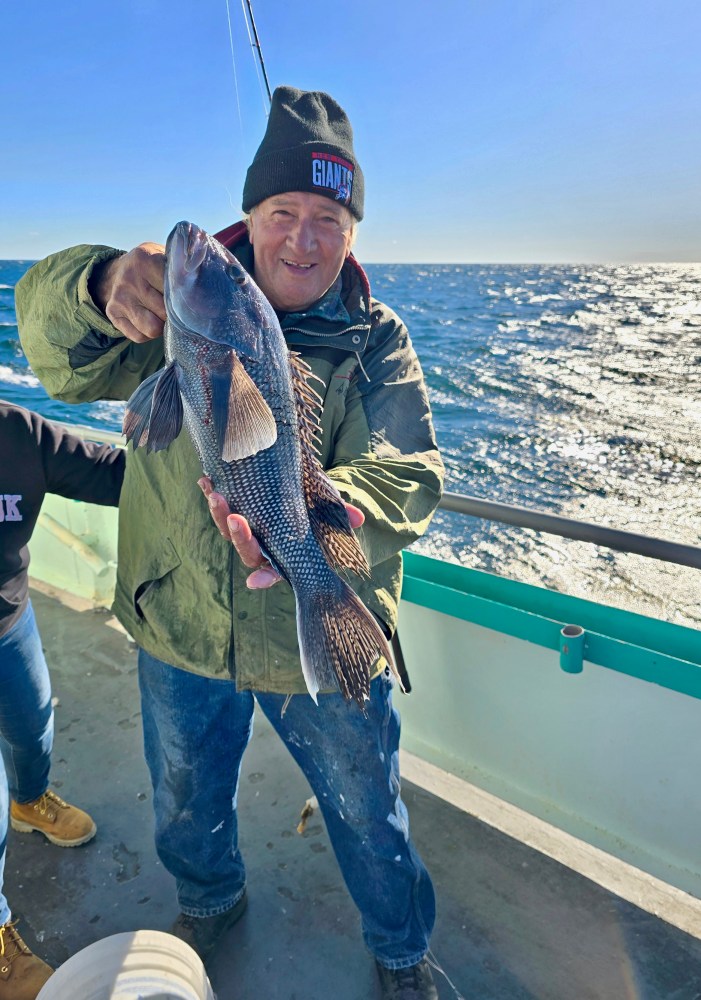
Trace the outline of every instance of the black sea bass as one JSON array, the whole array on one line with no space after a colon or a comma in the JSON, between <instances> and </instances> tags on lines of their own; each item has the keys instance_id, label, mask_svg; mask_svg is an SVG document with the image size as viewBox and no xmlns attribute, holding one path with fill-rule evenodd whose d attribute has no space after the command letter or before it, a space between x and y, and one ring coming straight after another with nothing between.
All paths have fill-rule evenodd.
<instances>
[{"instance_id":1,"label":"black sea bass","mask_svg":"<svg viewBox=\"0 0 701 1000\"><path fill-rule=\"evenodd\" d=\"M362 704L369 694L371 669L381 655L393 663L388 644L377 622L336 570L348 569L361 574L369 573L366 559L353 534L340 494L321 468L315 447L320 399L308 383L308 365L288 350L274 309L241 265L221 244L191 223L179 222L167 239L164 295L168 317L164 334L166 366L143 382L128 402L123 432L135 445L156 451L164 448L180 433L183 421L194 443L204 471L235 513L243 514L273 567L291 585L296 599L299 648L306 685L314 701L319 690L339 688L345 697Z\"/></svg>"}]
</instances>

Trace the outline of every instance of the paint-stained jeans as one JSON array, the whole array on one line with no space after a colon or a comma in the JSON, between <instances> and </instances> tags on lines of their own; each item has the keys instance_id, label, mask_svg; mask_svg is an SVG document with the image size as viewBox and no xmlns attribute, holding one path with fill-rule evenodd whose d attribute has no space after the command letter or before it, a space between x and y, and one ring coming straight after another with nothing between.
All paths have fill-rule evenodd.
<instances>
[{"instance_id":1,"label":"paint-stained jeans","mask_svg":"<svg viewBox=\"0 0 701 1000\"><path fill-rule=\"evenodd\" d=\"M373 680L366 716L339 694L320 696L318 708L306 694L292 697L283 715L284 695L256 693L257 702L302 770L317 797L342 874L360 914L365 943L379 961L392 969L413 965L425 954L436 914L432 882L410 838L407 813L400 796L398 753L400 722L391 700L392 681L384 674ZM243 894L247 875L238 847L236 798L241 759L251 734L254 700L251 692L237 692L233 682L202 677L167 665L140 650L139 674L142 697L145 752L153 783L157 850L164 865L176 879L180 908L192 916L215 915L232 907Z\"/></svg>"},{"instance_id":2,"label":"paint-stained jeans","mask_svg":"<svg viewBox=\"0 0 701 1000\"><path fill-rule=\"evenodd\" d=\"M30 602L20 618L0 640L0 926L10 920L10 910L2 890L5 862L9 803L7 790L20 803L33 801L47 790L54 726L49 675L32 607Z\"/></svg>"}]
</instances>

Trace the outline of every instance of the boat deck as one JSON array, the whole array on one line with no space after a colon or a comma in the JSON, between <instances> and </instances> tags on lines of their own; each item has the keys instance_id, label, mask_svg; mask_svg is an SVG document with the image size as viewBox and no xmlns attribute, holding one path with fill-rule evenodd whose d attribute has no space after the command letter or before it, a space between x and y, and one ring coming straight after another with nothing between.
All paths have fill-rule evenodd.
<instances>
[{"instance_id":1,"label":"boat deck","mask_svg":"<svg viewBox=\"0 0 701 1000\"><path fill-rule=\"evenodd\" d=\"M701 1000L701 941L615 895L559 863L406 781L403 794L410 813L413 837L435 881L439 910L432 946L436 957L466 1000ZM52 785L59 794L89 810L99 826L92 843L70 851L50 845L42 836L10 833L5 878L5 890L28 945L55 966L88 944L113 933L141 928L167 930L177 914L174 884L154 854L150 782L142 756L135 649L107 613L65 603L59 596L33 589L32 596L58 699ZM342 882L322 821L315 812L301 836L296 831L302 806L310 794L305 781L260 712L244 762L239 801L241 843L249 874L249 911L229 933L207 969L218 1000L370 1000L379 996L373 964L363 945L354 908ZM436 973L441 1000L457 996L445 980Z\"/></svg>"}]
</instances>

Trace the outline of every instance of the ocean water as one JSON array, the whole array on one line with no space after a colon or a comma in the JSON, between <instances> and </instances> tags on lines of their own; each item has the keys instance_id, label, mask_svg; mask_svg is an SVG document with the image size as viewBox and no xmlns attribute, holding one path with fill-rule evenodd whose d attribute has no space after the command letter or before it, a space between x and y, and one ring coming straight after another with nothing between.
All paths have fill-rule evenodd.
<instances>
[{"instance_id":1,"label":"ocean water","mask_svg":"<svg viewBox=\"0 0 701 1000\"><path fill-rule=\"evenodd\" d=\"M425 371L449 490L537 509L680 542L701 545L701 265L384 265L367 266L374 294L392 306L406 322ZM701 572L558 537L439 511L416 550L466 565L687 625L701 626ZM123 404L108 402L76 407L50 400L28 367L17 338L13 288L31 262L0 261L0 395L52 418L119 431Z\"/></svg>"}]
</instances>

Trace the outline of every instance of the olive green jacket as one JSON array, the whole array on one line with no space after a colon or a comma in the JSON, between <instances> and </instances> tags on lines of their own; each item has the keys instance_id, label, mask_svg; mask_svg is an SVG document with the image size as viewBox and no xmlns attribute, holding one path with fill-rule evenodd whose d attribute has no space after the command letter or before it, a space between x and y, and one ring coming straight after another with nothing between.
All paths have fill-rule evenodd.
<instances>
[{"instance_id":1,"label":"olive green jacket","mask_svg":"<svg viewBox=\"0 0 701 1000\"><path fill-rule=\"evenodd\" d=\"M183 432L165 451L154 453L130 450L120 504L117 585L113 611L140 647L163 661L205 675L236 680L237 688L297 694L306 690L298 653L294 594L285 580L268 590L249 590L244 583L248 572L216 530L196 480L203 474L188 434ZM401 582L401 550L424 532L441 495L443 468L437 449L422 372L404 325L392 311L371 298L365 274L351 256L343 267L341 300L347 312L341 320L316 315L281 317L288 346L302 354L325 385L322 419L322 462L344 498L364 510L366 521L357 533L372 569L370 582L350 581L390 634L395 629ZM94 305L87 287L93 265L120 253L112 248L84 245L62 251L33 266L16 286L16 307L21 341L31 366L51 396L75 403L105 399L126 400L146 376L159 369L164 362L162 341L136 345L122 337ZM236 225L220 235L250 271L251 250L242 227Z\"/></svg>"}]
</instances>

